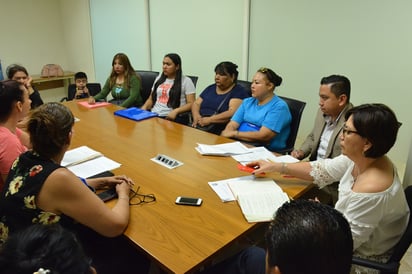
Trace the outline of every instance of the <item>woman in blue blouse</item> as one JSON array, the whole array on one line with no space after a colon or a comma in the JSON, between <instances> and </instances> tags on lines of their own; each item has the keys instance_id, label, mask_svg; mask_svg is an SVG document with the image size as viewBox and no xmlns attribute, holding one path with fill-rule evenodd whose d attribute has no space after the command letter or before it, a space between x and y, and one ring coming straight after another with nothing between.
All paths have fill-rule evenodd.
<instances>
[{"instance_id":1,"label":"woman in blue blouse","mask_svg":"<svg viewBox=\"0 0 412 274\"><path fill-rule=\"evenodd\" d=\"M250 142L254 144L262 145L273 151L280 150L286 147L286 141L290 132L291 115L287 104L274 93L275 88L282 83L282 78L270 69L266 68L260 68L254 76L251 87L252 97L244 99L242 103L224 130L221 135L225 137L234 138L243 141Z\"/></svg>"}]
</instances>

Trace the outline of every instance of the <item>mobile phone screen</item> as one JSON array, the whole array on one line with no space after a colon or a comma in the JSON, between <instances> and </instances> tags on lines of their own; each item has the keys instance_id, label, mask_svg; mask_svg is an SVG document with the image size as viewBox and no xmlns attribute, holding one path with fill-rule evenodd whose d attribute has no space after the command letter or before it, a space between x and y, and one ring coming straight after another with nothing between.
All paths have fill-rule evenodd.
<instances>
[{"instance_id":1,"label":"mobile phone screen","mask_svg":"<svg viewBox=\"0 0 412 274\"><path fill-rule=\"evenodd\" d=\"M179 201L182 203L196 204L198 200L197 198L191 198L185 197L181 197Z\"/></svg>"}]
</instances>

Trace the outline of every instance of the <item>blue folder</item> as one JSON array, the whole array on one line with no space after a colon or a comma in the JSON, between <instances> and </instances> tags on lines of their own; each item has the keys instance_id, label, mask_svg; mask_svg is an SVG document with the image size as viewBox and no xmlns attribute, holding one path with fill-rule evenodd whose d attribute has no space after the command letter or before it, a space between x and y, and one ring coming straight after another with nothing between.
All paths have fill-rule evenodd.
<instances>
[{"instance_id":1,"label":"blue folder","mask_svg":"<svg viewBox=\"0 0 412 274\"><path fill-rule=\"evenodd\" d=\"M255 125L251 123L246 122L242 122L239 127L238 130L240 132L258 131L260 130L260 126Z\"/></svg>"},{"instance_id":2,"label":"blue folder","mask_svg":"<svg viewBox=\"0 0 412 274\"><path fill-rule=\"evenodd\" d=\"M145 110L140 109L135 107L131 107L131 108L119 110L115 111L114 114L115 115L133 120L138 121L158 116L158 114L156 113Z\"/></svg>"}]
</instances>

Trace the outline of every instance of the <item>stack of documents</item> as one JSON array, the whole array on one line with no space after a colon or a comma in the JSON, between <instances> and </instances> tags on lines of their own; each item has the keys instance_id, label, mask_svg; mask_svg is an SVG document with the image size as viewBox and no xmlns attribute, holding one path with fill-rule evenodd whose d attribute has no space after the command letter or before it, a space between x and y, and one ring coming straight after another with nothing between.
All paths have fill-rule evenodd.
<instances>
[{"instance_id":1,"label":"stack of documents","mask_svg":"<svg viewBox=\"0 0 412 274\"><path fill-rule=\"evenodd\" d=\"M238 155L232 155L232 158L236 160L238 162L244 165L251 162L261 160L265 160L273 162L277 162L292 163L299 162L299 160L289 155L287 155L275 156L275 154L264 147L255 147L251 148L248 148L249 153Z\"/></svg>"},{"instance_id":2,"label":"stack of documents","mask_svg":"<svg viewBox=\"0 0 412 274\"><path fill-rule=\"evenodd\" d=\"M246 176L244 177L234 178L226 180L211 182L208 183L223 201L230 201L237 200L243 214L248 222L263 222L272 220L275 212L281 205L289 200L288 196L271 178L257 178L253 176Z\"/></svg>"},{"instance_id":3,"label":"stack of documents","mask_svg":"<svg viewBox=\"0 0 412 274\"><path fill-rule=\"evenodd\" d=\"M230 142L232 143L227 143L215 145L210 145L200 144L195 148L199 153L203 155L224 156L228 156L247 153L251 153L250 152L246 146L239 142Z\"/></svg>"},{"instance_id":4,"label":"stack of documents","mask_svg":"<svg viewBox=\"0 0 412 274\"><path fill-rule=\"evenodd\" d=\"M82 146L77 148L67 151L66 152L61 163L61 165L66 167L76 175L80 177L85 178L101 173L105 171L112 170L120 167L120 164L108 158L103 156L100 152L94 150L86 146Z\"/></svg>"}]
</instances>

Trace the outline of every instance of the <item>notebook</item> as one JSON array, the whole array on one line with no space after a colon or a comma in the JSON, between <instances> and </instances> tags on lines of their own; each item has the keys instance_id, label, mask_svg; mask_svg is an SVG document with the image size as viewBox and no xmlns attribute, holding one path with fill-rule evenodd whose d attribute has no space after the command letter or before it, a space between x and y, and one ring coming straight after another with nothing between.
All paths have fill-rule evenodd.
<instances>
[{"instance_id":1,"label":"notebook","mask_svg":"<svg viewBox=\"0 0 412 274\"><path fill-rule=\"evenodd\" d=\"M119 110L114 112L115 115L130 119L132 120L139 121L150 118L158 116L158 114L156 113L145 110L140 109L135 107L131 107L131 108Z\"/></svg>"}]
</instances>

